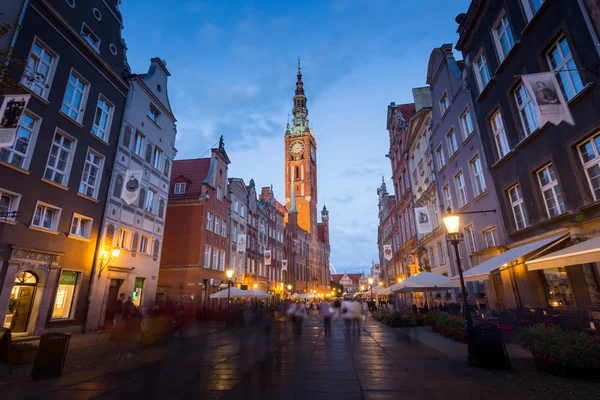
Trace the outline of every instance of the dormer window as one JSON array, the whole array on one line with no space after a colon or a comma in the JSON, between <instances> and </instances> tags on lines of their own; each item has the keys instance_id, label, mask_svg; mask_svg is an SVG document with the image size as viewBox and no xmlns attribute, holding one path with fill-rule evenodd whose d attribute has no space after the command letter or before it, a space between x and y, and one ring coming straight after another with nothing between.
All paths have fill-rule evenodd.
<instances>
[{"instance_id":1,"label":"dormer window","mask_svg":"<svg viewBox=\"0 0 600 400\"><path fill-rule=\"evenodd\" d=\"M174 188L174 194L184 194L186 189L186 183L184 182L180 183L175 183Z\"/></svg>"},{"instance_id":2,"label":"dormer window","mask_svg":"<svg viewBox=\"0 0 600 400\"><path fill-rule=\"evenodd\" d=\"M100 52L100 40L98 36L84 23L82 27L81 34L84 39L98 52Z\"/></svg>"},{"instance_id":3,"label":"dormer window","mask_svg":"<svg viewBox=\"0 0 600 400\"><path fill-rule=\"evenodd\" d=\"M161 113L157 110L158 109L151 104L150 105L148 110L148 114L147 114L150 119L158 125L160 121L160 117Z\"/></svg>"}]
</instances>

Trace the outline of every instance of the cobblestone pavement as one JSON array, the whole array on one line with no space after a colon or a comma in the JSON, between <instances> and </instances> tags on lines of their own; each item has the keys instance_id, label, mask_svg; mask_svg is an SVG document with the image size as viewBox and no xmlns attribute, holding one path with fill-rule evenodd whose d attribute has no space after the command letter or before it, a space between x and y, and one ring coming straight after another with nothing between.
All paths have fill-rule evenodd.
<instances>
[{"instance_id":1,"label":"cobblestone pavement","mask_svg":"<svg viewBox=\"0 0 600 400\"><path fill-rule=\"evenodd\" d=\"M12 386L5 393L0 386L0 398L21 399L148 399L163 398L228 399L376 400L401 399L502 399L600 399L600 383L555 377L536 370L528 360L519 360L511 371L491 371L468 367L465 361L449 357L441 352L413 340L407 341L396 331L367 318L360 336L345 337L341 321L335 321L332 337L326 338L317 320L308 319L300 337L294 337L287 326L277 323L270 333L258 330L225 331L176 339L170 346L150 349L135 355L133 359L122 364L114 362L101 368L97 365L68 372L58 379Z\"/></svg>"}]
</instances>

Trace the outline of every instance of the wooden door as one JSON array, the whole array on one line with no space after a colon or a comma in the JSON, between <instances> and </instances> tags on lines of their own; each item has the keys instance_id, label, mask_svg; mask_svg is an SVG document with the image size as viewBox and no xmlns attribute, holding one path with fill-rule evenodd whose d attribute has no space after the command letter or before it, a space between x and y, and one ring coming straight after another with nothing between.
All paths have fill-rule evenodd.
<instances>
[{"instance_id":1,"label":"wooden door","mask_svg":"<svg viewBox=\"0 0 600 400\"><path fill-rule=\"evenodd\" d=\"M17 299L17 303L14 315L12 321L12 332L26 332L35 290L35 287L29 286L20 286Z\"/></svg>"}]
</instances>

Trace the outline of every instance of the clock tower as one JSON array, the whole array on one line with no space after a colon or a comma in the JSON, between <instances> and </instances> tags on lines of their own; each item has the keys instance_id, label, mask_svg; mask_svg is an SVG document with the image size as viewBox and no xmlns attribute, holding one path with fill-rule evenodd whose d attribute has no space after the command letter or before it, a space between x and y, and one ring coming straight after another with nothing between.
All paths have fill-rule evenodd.
<instances>
[{"instance_id":1,"label":"clock tower","mask_svg":"<svg viewBox=\"0 0 600 400\"><path fill-rule=\"evenodd\" d=\"M287 123L285 137L285 172L286 206L290 207L291 186L293 183L296 202L298 225L308 233L316 235L317 223L317 176L316 143L313 131L309 125L308 112L306 105L307 100L305 95L300 67L300 60L298 60L298 70L295 94L293 98L292 122Z\"/></svg>"}]
</instances>

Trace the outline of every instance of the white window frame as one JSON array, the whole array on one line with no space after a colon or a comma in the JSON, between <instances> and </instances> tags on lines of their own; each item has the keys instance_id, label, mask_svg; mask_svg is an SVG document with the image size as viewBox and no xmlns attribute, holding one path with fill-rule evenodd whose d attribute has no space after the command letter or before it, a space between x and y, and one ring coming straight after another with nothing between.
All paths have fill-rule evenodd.
<instances>
[{"instance_id":1,"label":"white window frame","mask_svg":"<svg viewBox=\"0 0 600 400\"><path fill-rule=\"evenodd\" d=\"M104 141L108 143L109 139L112 122L114 111L114 104L107 99L105 95L99 94L98 100L96 106L93 123L92 130L92 134ZM105 119L104 129L101 125L102 125L103 116ZM107 111L103 105L108 106L108 111ZM100 114L100 119L99 124L97 120Z\"/></svg>"},{"instance_id":2,"label":"white window frame","mask_svg":"<svg viewBox=\"0 0 600 400\"><path fill-rule=\"evenodd\" d=\"M212 231L213 227L213 213L210 211L208 211L207 214L206 229L210 231Z\"/></svg>"},{"instance_id":3,"label":"white window frame","mask_svg":"<svg viewBox=\"0 0 600 400\"><path fill-rule=\"evenodd\" d=\"M128 250L130 249L132 236L131 234L131 230L121 227L119 227L117 239L117 247L121 249Z\"/></svg>"},{"instance_id":4,"label":"white window frame","mask_svg":"<svg viewBox=\"0 0 600 400\"><path fill-rule=\"evenodd\" d=\"M429 256L430 266L434 268L436 267L436 263L435 250L433 247L429 247L428 252L429 250Z\"/></svg>"},{"instance_id":5,"label":"white window frame","mask_svg":"<svg viewBox=\"0 0 600 400\"><path fill-rule=\"evenodd\" d=\"M156 125L160 125L161 114L162 114L157 107L156 107L151 103L150 102L149 107L147 113L148 118L152 120Z\"/></svg>"},{"instance_id":6,"label":"white window frame","mask_svg":"<svg viewBox=\"0 0 600 400\"><path fill-rule=\"evenodd\" d=\"M559 183L556 175L556 171L553 164L551 163L546 165L542 168L535 172L538 179L538 182L547 214L548 218L553 218L565 213L566 212L566 208ZM542 172L546 172L546 175L550 182L544 185L542 182ZM550 211L551 208L556 208L558 214L552 215ZM546 198L546 193L550 193L551 199ZM553 203L554 207L549 206L549 201ZM552 175L554 175L554 181L553 179Z\"/></svg>"},{"instance_id":7,"label":"white window frame","mask_svg":"<svg viewBox=\"0 0 600 400\"><path fill-rule=\"evenodd\" d=\"M450 190L450 185L448 184L446 184L443 188L442 190L444 195L444 200L445 204L444 204L446 209L449 208L453 210L454 208L452 202L452 196Z\"/></svg>"},{"instance_id":8,"label":"white window frame","mask_svg":"<svg viewBox=\"0 0 600 400\"><path fill-rule=\"evenodd\" d=\"M473 254L477 252L477 245L474 228L472 224L470 224L464 228L464 232L465 242L467 246L467 250L469 251L469 255Z\"/></svg>"},{"instance_id":9,"label":"white window frame","mask_svg":"<svg viewBox=\"0 0 600 400\"><path fill-rule=\"evenodd\" d=\"M528 91L522 82L513 92L513 95L517 106L522 128L523 128L524 138L530 135L539 128L539 122L538 122L534 104L530 96Z\"/></svg>"},{"instance_id":10,"label":"white window frame","mask_svg":"<svg viewBox=\"0 0 600 400\"><path fill-rule=\"evenodd\" d=\"M102 181L102 177L104 170L104 165L105 157L91 148L88 148L84 164L80 183L79 188L79 193L85 196L90 197L96 199L98 198L99 189ZM89 165L90 172L93 168L97 168L96 181L94 185L90 184L89 180L90 176L89 171L87 172L88 176L87 182L85 179L86 171ZM89 158L90 153L99 158L99 164L92 163ZM91 195L87 193L89 188L92 188L92 192Z\"/></svg>"},{"instance_id":11,"label":"white window frame","mask_svg":"<svg viewBox=\"0 0 600 400\"><path fill-rule=\"evenodd\" d=\"M595 134L581 143L577 146L580 160L584 169L587 180L591 191L595 201L600 200L600 150L599 146L596 142L596 139L598 139L600 144L600 132ZM590 154L590 159L587 161L584 160L582 149L589 142L592 147L593 154ZM598 188L595 190L592 179L597 177L598 183ZM594 167L598 170L599 174L595 176L590 176Z\"/></svg>"},{"instance_id":12,"label":"white window frame","mask_svg":"<svg viewBox=\"0 0 600 400\"><path fill-rule=\"evenodd\" d=\"M162 160L164 153L158 146L155 146L154 149L153 153L152 166L156 169L160 171L161 163L162 165Z\"/></svg>"},{"instance_id":13,"label":"white window frame","mask_svg":"<svg viewBox=\"0 0 600 400\"><path fill-rule=\"evenodd\" d=\"M220 232L221 224L221 220L220 216L215 215L214 228L214 232L215 234L219 234Z\"/></svg>"},{"instance_id":14,"label":"white window frame","mask_svg":"<svg viewBox=\"0 0 600 400\"><path fill-rule=\"evenodd\" d=\"M222 222L221 236L226 237L227 237L227 223L226 219L223 219Z\"/></svg>"},{"instance_id":15,"label":"white window frame","mask_svg":"<svg viewBox=\"0 0 600 400\"><path fill-rule=\"evenodd\" d=\"M217 200L222 201L223 199L223 191L221 187L219 185L217 188Z\"/></svg>"},{"instance_id":16,"label":"white window frame","mask_svg":"<svg viewBox=\"0 0 600 400\"><path fill-rule=\"evenodd\" d=\"M57 128L54 133L44 172L44 179L61 186L66 187L68 184L69 179L75 152L76 152L77 140L72 136ZM62 150L68 152L68 159L66 163L64 172L57 168L58 156ZM58 135L71 141L71 148L67 150L64 146L64 142L63 138L59 143L56 143L54 138ZM51 167L50 161L52 150L55 145L58 147L56 162ZM57 172L62 174L63 177L59 183L54 179ZM46 176L48 169L50 169L52 178L47 178Z\"/></svg>"},{"instance_id":17,"label":"white window frame","mask_svg":"<svg viewBox=\"0 0 600 400\"><path fill-rule=\"evenodd\" d=\"M219 259L219 249L216 247L214 247L213 250L213 263L212 268L213 270L217 270L218 269Z\"/></svg>"},{"instance_id":18,"label":"white window frame","mask_svg":"<svg viewBox=\"0 0 600 400\"><path fill-rule=\"evenodd\" d=\"M174 184L174 194L184 194L186 189L186 183L184 182L179 182Z\"/></svg>"},{"instance_id":19,"label":"white window frame","mask_svg":"<svg viewBox=\"0 0 600 400\"><path fill-rule=\"evenodd\" d=\"M150 213L155 214L154 209L156 200L158 197L158 192L150 188L147 189L144 207L144 210Z\"/></svg>"},{"instance_id":20,"label":"white window frame","mask_svg":"<svg viewBox=\"0 0 600 400\"><path fill-rule=\"evenodd\" d=\"M549 48L549 49L546 53L546 58L551 71L556 72L556 78L567 102L573 98L582 90L584 86L575 61L571 47L565 35L561 35ZM554 49L557 49L561 58L555 67L552 66L551 57L550 55ZM569 51L569 55L565 56L561 42L564 42Z\"/></svg>"},{"instance_id":21,"label":"white window frame","mask_svg":"<svg viewBox=\"0 0 600 400\"><path fill-rule=\"evenodd\" d=\"M469 204L469 202L466 188L466 184L463 171L461 170L454 175L454 180L458 197L458 201L459 205L458 209L462 209L464 207Z\"/></svg>"},{"instance_id":22,"label":"white window frame","mask_svg":"<svg viewBox=\"0 0 600 400\"><path fill-rule=\"evenodd\" d=\"M225 267L226 250L221 250L220 252L220 256L219 269L220 271L224 271Z\"/></svg>"},{"instance_id":23,"label":"white window frame","mask_svg":"<svg viewBox=\"0 0 600 400\"><path fill-rule=\"evenodd\" d=\"M440 264L441 265L446 264L446 254L442 242L438 242L437 245L437 249L439 254Z\"/></svg>"},{"instance_id":24,"label":"white window frame","mask_svg":"<svg viewBox=\"0 0 600 400\"><path fill-rule=\"evenodd\" d=\"M57 233L61 215L62 213L62 208L41 201L37 201L34 210L30 226L32 228L39 230ZM51 227L49 228L44 227L43 224L44 217L47 209L51 209L54 210L54 218L53 216ZM41 211L40 220L40 225L35 225L34 223L38 207L40 207Z\"/></svg>"},{"instance_id":25,"label":"white window frame","mask_svg":"<svg viewBox=\"0 0 600 400\"><path fill-rule=\"evenodd\" d=\"M210 269L211 265L211 257L212 249L210 245L205 245L204 259L204 263L203 267L206 268Z\"/></svg>"},{"instance_id":26,"label":"white window frame","mask_svg":"<svg viewBox=\"0 0 600 400\"><path fill-rule=\"evenodd\" d=\"M84 215L76 213L73 213L71 223L69 229L68 237L72 238L81 239L90 239L92 230L93 218L88 217ZM79 233L81 226L82 221L87 221L87 226L83 235L80 235ZM77 233L73 233L74 226Z\"/></svg>"},{"instance_id":27,"label":"white window frame","mask_svg":"<svg viewBox=\"0 0 600 400\"><path fill-rule=\"evenodd\" d=\"M467 107L459 117L460 121L461 130L463 134L463 142L468 138L474 133L474 127L469 108Z\"/></svg>"},{"instance_id":28,"label":"white window frame","mask_svg":"<svg viewBox=\"0 0 600 400\"><path fill-rule=\"evenodd\" d=\"M473 186L474 197L478 197L487 190L481 157L477 153L469 162L469 167L471 174L472 178Z\"/></svg>"},{"instance_id":29,"label":"white window frame","mask_svg":"<svg viewBox=\"0 0 600 400\"><path fill-rule=\"evenodd\" d=\"M27 62L24 73L21 79L20 83L37 95L46 100L51 90L51 88L59 58L58 54L54 51L37 36L35 36L28 55ZM41 82L37 78L39 74L38 70L40 63L44 65L48 68L48 73ZM29 72L28 69L30 66L30 59L34 65L35 72ZM34 53L34 46L37 45L41 50L40 55ZM42 60L45 54L53 58L49 62L46 60ZM29 75L35 75L35 78L29 79L26 77Z\"/></svg>"},{"instance_id":30,"label":"white window frame","mask_svg":"<svg viewBox=\"0 0 600 400\"><path fill-rule=\"evenodd\" d=\"M145 235L141 234L140 237L139 245L139 249L138 249L140 254L149 255L151 254L147 251L149 251L149 247L152 241L150 236Z\"/></svg>"},{"instance_id":31,"label":"white window frame","mask_svg":"<svg viewBox=\"0 0 600 400\"><path fill-rule=\"evenodd\" d=\"M506 58L508 54L515 45L515 41L508 15L505 10L503 10L492 27L492 35L500 64ZM504 48L506 44L509 48ZM505 37L507 41L503 41Z\"/></svg>"},{"instance_id":32,"label":"white window frame","mask_svg":"<svg viewBox=\"0 0 600 400\"><path fill-rule=\"evenodd\" d=\"M473 63L473 70L476 80L477 85L480 93L486 88L489 83L491 79L491 75L489 69L486 57L482 49L474 59L472 65Z\"/></svg>"},{"instance_id":33,"label":"white window frame","mask_svg":"<svg viewBox=\"0 0 600 400\"><path fill-rule=\"evenodd\" d=\"M242 204L240 207L240 216L243 218L245 218L245 205Z\"/></svg>"},{"instance_id":34,"label":"white window frame","mask_svg":"<svg viewBox=\"0 0 600 400\"><path fill-rule=\"evenodd\" d=\"M489 248L494 247L498 245L496 242L497 228L493 227L485 230L481 233L484 238L486 244L486 248ZM491 238L491 244L490 246L490 242L489 238Z\"/></svg>"},{"instance_id":35,"label":"white window frame","mask_svg":"<svg viewBox=\"0 0 600 400\"><path fill-rule=\"evenodd\" d=\"M447 111L450 107L450 105L448 97L447 92L444 92L444 93L441 98L440 97L439 103L441 114L441 116L444 116Z\"/></svg>"},{"instance_id":36,"label":"white window frame","mask_svg":"<svg viewBox=\"0 0 600 400\"><path fill-rule=\"evenodd\" d=\"M71 304L69 316L64 318L57 318L53 316L54 312L54 308L56 303L56 299L55 298L52 307L51 321L66 321L74 319L76 314L78 302L76 301L79 297L79 292L81 287L81 283L83 271L77 270L71 270L63 269L60 274L58 281L59 283L61 279L63 272L72 272L77 274L77 278L75 286L71 300Z\"/></svg>"},{"instance_id":37,"label":"white window frame","mask_svg":"<svg viewBox=\"0 0 600 400\"><path fill-rule=\"evenodd\" d=\"M502 116L502 115L499 109L498 109L490 116L489 120L495 145L496 151L498 156L498 160L504 158L511 150Z\"/></svg>"},{"instance_id":38,"label":"white window frame","mask_svg":"<svg viewBox=\"0 0 600 400\"><path fill-rule=\"evenodd\" d=\"M239 204L237 199L234 199L233 202L233 211L236 213L238 213L239 209Z\"/></svg>"},{"instance_id":39,"label":"white window frame","mask_svg":"<svg viewBox=\"0 0 600 400\"><path fill-rule=\"evenodd\" d=\"M236 242L237 242L237 226L235 223L232 225L231 236L231 241Z\"/></svg>"},{"instance_id":40,"label":"white window frame","mask_svg":"<svg viewBox=\"0 0 600 400\"><path fill-rule=\"evenodd\" d=\"M85 112L88 97L90 89L90 83L78 72L73 68L71 68L61 105L60 112L64 115L80 124L82 123ZM77 109L76 109L72 103L76 91L81 93L81 99L80 104ZM68 92L69 86L73 86L73 92L71 98L68 102L66 97ZM77 87L77 82L80 82L84 86L83 89ZM75 77L76 83L71 83L71 77ZM75 119L71 114L72 112L76 114ZM62 109L66 107L66 111Z\"/></svg>"},{"instance_id":41,"label":"white window frame","mask_svg":"<svg viewBox=\"0 0 600 400\"><path fill-rule=\"evenodd\" d=\"M9 202L8 207L6 211L7 215L2 215L0 212L0 223L12 223L16 222L16 217L14 216L9 217L7 214L18 211L19 205L22 197L21 194L1 188L0 189L0 201L4 197L9 198Z\"/></svg>"},{"instance_id":42,"label":"white window frame","mask_svg":"<svg viewBox=\"0 0 600 400\"><path fill-rule=\"evenodd\" d=\"M0 159L3 162L28 171L32 158L33 151L34 151L42 119L40 117L28 110L25 110L24 113L20 119L16 134L15 140L12 146L3 148L0 149ZM16 149L20 139L19 134L22 130L29 133L29 137L25 153L22 152ZM26 117L33 119L33 128L24 125L24 118ZM19 165L15 163L16 157L20 157L23 161Z\"/></svg>"},{"instance_id":43,"label":"white window frame","mask_svg":"<svg viewBox=\"0 0 600 400\"><path fill-rule=\"evenodd\" d=\"M100 53L100 48L101 40L99 36L84 22L82 26L80 34L89 45L98 53Z\"/></svg>"},{"instance_id":44,"label":"white window frame","mask_svg":"<svg viewBox=\"0 0 600 400\"><path fill-rule=\"evenodd\" d=\"M525 228L529 225L527 216L522 195L519 184L516 184L508 189L507 192L509 203L510 203L515 225L517 231ZM516 209L519 209L522 217L522 226L519 225ZM516 200L513 201L511 194L512 190L516 195Z\"/></svg>"},{"instance_id":45,"label":"white window frame","mask_svg":"<svg viewBox=\"0 0 600 400\"><path fill-rule=\"evenodd\" d=\"M457 152L458 152L458 143L456 139L456 134L454 128L453 128L446 134L446 138L449 150L450 158Z\"/></svg>"},{"instance_id":46,"label":"white window frame","mask_svg":"<svg viewBox=\"0 0 600 400\"><path fill-rule=\"evenodd\" d=\"M144 134L137 130L136 130L133 136L133 151L137 156L142 157L144 150L144 146L146 139Z\"/></svg>"},{"instance_id":47,"label":"white window frame","mask_svg":"<svg viewBox=\"0 0 600 400\"><path fill-rule=\"evenodd\" d=\"M527 21L531 21L533 18L542 7L544 3L547 0L539 0L540 4L537 10L536 10L532 4L531 5L532 0L521 0L525 13L527 20Z\"/></svg>"}]
</instances>

